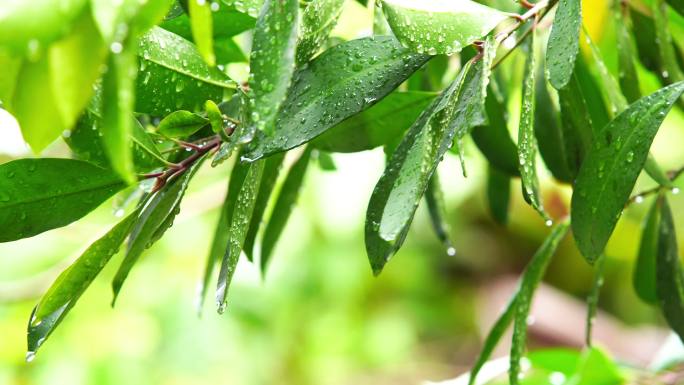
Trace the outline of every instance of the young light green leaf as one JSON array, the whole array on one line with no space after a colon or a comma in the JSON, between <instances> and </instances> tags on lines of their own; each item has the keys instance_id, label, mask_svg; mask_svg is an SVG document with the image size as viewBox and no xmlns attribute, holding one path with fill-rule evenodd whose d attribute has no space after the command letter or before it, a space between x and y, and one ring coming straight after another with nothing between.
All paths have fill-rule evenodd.
<instances>
[{"instance_id":1,"label":"young light green leaf","mask_svg":"<svg viewBox=\"0 0 684 385\"><path fill-rule=\"evenodd\" d=\"M223 116L218 106L211 100L207 100L205 103L205 108L206 114L213 132L218 134L223 132Z\"/></svg>"},{"instance_id":2,"label":"young light green leaf","mask_svg":"<svg viewBox=\"0 0 684 385\"><path fill-rule=\"evenodd\" d=\"M534 37L534 31L527 41L527 47L528 47L522 94L522 102L518 141L518 151L519 169L521 177L523 193L525 199L545 220L549 220L548 216L544 210L539 194L539 185L536 168L537 142L534 133L534 124L535 102L536 65Z\"/></svg>"},{"instance_id":3,"label":"young light green leaf","mask_svg":"<svg viewBox=\"0 0 684 385\"><path fill-rule=\"evenodd\" d=\"M311 142L314 147L323 150L333 152L357 152L372 149L384 145L392 138L401 137L427 106L434 100L436 93L431 92L415 91L402 92L396 91L391 93L370 108L347 119L336 125Z\"/></svg>"},{"instance_id":4,"label":"young light green leaf","mask_svg":"<svg viewBox=\"0 0 684 385\"><path fill-rule=\"evenodd\" d=\"M435 171L430 179L425 195L428 211L434 231L438 238L445 248L447 255L454 256L456 251L450 239L449 234L449 226L445 219L446 217L446 209L442 189L437 171Z\"/></svg>"},{"instance_id":5,"label":"young light green leaf","mask_svg":"<svg viewBox=\"0 0 684 385\"><path fill-rule=\"evenodd\" d=\"M620 1L615 1L613 7L613 12L615 16L615 23L617 42L618 63L619 71L618 70L620 88L629 103L633 102L641 97L641 93L639 83L639 79L634 61L636 57L634 44L630 30L631 25L629 15L626 9L626 4Z\"/></svg>"},{"instance_id":6,"label":"young light green leaf","mask_svg":"<svg viewBox=\"0 0 684 385\"><path fill-rule=\"evenodd\" d=\"M392 37L373 37L354 40L334 46L320 55L305 67L295 73L292 85L276 122L276 130L274 135L266 136L257 132L257 137L244 155L245 159L255 160L271 154L293 148L309 141L349 117L370 107L393 90L428 60L430 56L414 54L405 49Z\"/></svg>"},{"instance_id":7,"label":"young light green leaf","mask_svg":"<svg viewBox=\"0 0 684 385\"><path fill-rule=\"evenodd\" d=\"M311 149L307 148L297 161L293 165L289 171L277 198L271 215L266 225L262 241L261 255L260 264L262 272L265 272L276 244L285 227L295 205L304 180L311 156Z\"/></svg>"},{"instance_id":8,"label":"young light green leaf","mask_svg":"<svg viewBox=\"0 0 684 385\"><path fill-rule=\"evenodd\" d=\"M210 66L214 66L216 59L213 48L213 25L212 12L211 8L214 3L210 0L188 0L188 7L190 19L190 24L194 41L198 50L206 62Z\"/></svg>"},{"instance_id":9,"label":"young light green leaf","mask_svg":"<svg viewBox=\"0 0 684 385\"><path fill-rule=\"evenodd\" d=\"M546 63L549 73L549 80L552 86L559 90L565 87L571 79L574 69L576 58L579 53L579 40L582 21L581 0L560 0L556 12L548 43L546 54Z\"/></svg>"},{"instance_id":10,"label":"young light green leaf","mask_svg":"<svg viewBox=\"0 0 684 385\"><path fill-rule=\"evenodd\" d=\"M511 385L519 385L520 361L524 353L527 336L527 332L528 318L534 292L541 281L552 257L556 250L560 242L565 236L568 230L569 226L568 220L564 220L553 228L551 232L544 242L537 251L523 273L519 288L515 295L516 308L515 312L512 342L510 357L509 380Z\"/></svg>"},{"instance_id":11,"label":"young light green leaf","mask_svg":"<svg viewBox=\"0 0 684 385\"><path fill-rule=\"evenodd\" d=\"M110 55L108 62L108 72L103 76L102 85L102 108L101 131L105 152L110 160L113 169L129 184L136 182L130 139L132 128L131 118L135 103L135 80L137 64L137 59L135 55L135 48L128 44L117 52Z\"/></svg>"},{"instance_id":12,"label":"young light green leaf","mask_svg":"<svg viewBox=\"0 0 684 385\"><path fill-rule=\"evenodd\" d=\"M302 17L301 36L297 44L296 60L298 65L306 63L323 45L329 34L335 26L343 8L344 0L312 0L306 6L303 12Z\"/></svg>"},{"instance_id":13,"label":"young light green leaf","mask_svg":"<svg viewBox=\"0 0 684 385\"><path fill-rule=\"evenodd\" d=\"M160 190L151 195L146 199L141 213L132 231L125 257L118 270L112 282L113 295L112 306L116 302L122 286L133 267L137 262L143 252L159 239L172 224L173 220L180 210L180 204L188 185L194 174L199 169L205 157L194 163L191 167Z\"/></svg>"},{"instance_id":14,"label":"young light green leaf","mask_svg":"<svg viewBox=\"0 0 684 385\"><path fill-rule=\"evenodd\" d=\"M257 235L261 226L264 221L264 215L277 181L284 159L286 153L282 152L271 156L265 159L265 165L256 200L249 228L245 240L243 249L249 261L254 261L254 248Z\"/></svg>"},{"instance_id":15,"label":"young light green leaf","mask_svg":"<svg viewBox=\"0 0 684 385\"><path fill-rule=\"evenodd\" d=\"M487 198L490 212L495 221L501 224L506 224L508 221L508 213L510 202L510 192L511 178L510 174L501 171L493 166L488 167L487 190Z\"/></svg>"},{"instance_id":16,"label":"young light green leaf","mask_svg":"<svg viewBox=\"0 0 684 385\"><path fill-rule=\"evenodd\" d=\"M64 226L79 219L94 209L115 193L125 187L124 183L112 172L82 161L66 159L44 158L42 159L19 159L0 165L0 238L0 242L6 242L28 237L56 228Z\"/></svg>"},{"instance_id":17,"label":"young light green leaf","mask_svg":"<svg viewBox=\"0 0 684 385\"><path fill-rule=\"evenodd\" d=\"M655 303L658 301L656 280L656 262L658 258L658 245L662 199L656 199L650 209L643 223L641 241L634 269L632 282L636 293L640 299L647 303Z\"/></svg>"},{"instance_id":18,"label":"young light green leaf","mask_svg":"<svg viewBox=\"0 0 684 385\"><path fill-rule=\"evenodd\" d=\"M205 126L210 124L210 120L199 115L185 110L179 110L167 115L159 124L157 128L158 133L169 138L178 138L190 136Z\"/></svg>"},{"instance_id":19,"label":"young light green leaf","mask_svg":"<svg viewBox=\"0 0 684 385\"><path fill-rule=\"evenodd\" d=\"M387 20L397 38L406 46L415 51L432 55L439 54L452 54L457 53L466 46L483 37L507 17L503 12L469 0L461 0L457 2L446 0L418 1L410 0L382 0L382 7Z\"/></svg>"},{"instance_id":20,"label":"young light green leaf","mask_svg":"<svg viewBox=\"0 0 684 385\"><path fill-rule=\"evenodd\" d=\"M266 0L255 27L250 58L250 87L252 92L250 96L251 122L260 130L271 136L275 128L275 121L292 80L295 67L295 52L298 29L298 0Z\"/></svg>"},{"instance_id":21,"label":"young light green leaf","mask_svg":"<svg viewBox=\"0 0 684 385\"><path fill-rule=\"evenodd\" d=\"M606 258L604 254L601 254L596 261L594 268L594 275L592 288L587 299L587 313L585 331L585 342L587 346L592 346L592 332L594 323L596 316L601 289L603 285L604 266Z\"/></svg>"},{"instance_id":22,"label":"young light green leaf","mask_svg":"<svg viewBox=\"0 0 684 385\"><path fill-rule=\"evenodd\" d=\"M221 0L212 2L209 9L213 6L216 10L212 12L212 30L214 42L214 50L218 57L217 43L228 38L235 36L254 27L258 13L262 3L263 2L259 1L253 14L249 14L244 10L240 10L233 4L238 2L246 5L250 1L238 0ZM187 40L192 41L193 37L192 29L190 19L186 13L182 13L176 17L164 20L159 26L164 29L182 37Z\"/></svg>"},{"instance_id":23,"label":"young light green leaf","mask_svg":"<svg viewBox=\"0 0 684 385\"><path fill-rule=\"evenodd\" d=\"M239 259L250 224L260 185L265 165L265 160L251 163L239 163L234 167L240 167L239 173L244 173L244 177L236 183L234 189L231 181L229 195L233 189L237 195L230 220L229 235L229 241L224 252L219 273L216 294L216 301L219 314L223 313L227 305L227 300L228 290Z\"/></svg>"},{"instance_id":24,"label":"young light green leaf","mask_svg":"<svg viewBox=\"0 0 684 385\"><path fill-rule=\"evenodd\" d=\"M587 155L578 174L572 198L572 222L573 232L579 250L591 264L603 250L629 197L640 171L643 167L647 157L649 148L659 127L672 105L684 92L684 81L666 87L635 102L603 128L596 137L594 146Z\"/></svg>"},{"instance_id":25,"label":"young light green leaf","mask_svg":"<svg viewBox=\"0 0 684 385\"><path fill-rule=\"evenodd\" d=\"M74 263L61 273L44 295L34 309L27 329L28 351L27 355L35 354L39 348L46 340L68 313L88 287L109 261L118 251L121 245L129 234L140 210L138 208L91 245Z\"/></svg>"},{"instance_id":26,"label":"young light green leaf","mask_svg":"<svg viewBox=\"0 0 684 385\"><path fill-rule=\"evenodd\" d=\"M316 155L315 157L321 170L326 171L336 171L337 167L335 161L330 153L323 151L316 151Z\"/></svg>"},{"instance_id":27,"label":"young light green leaf","mask_svg":"<svg viewBox=\"0 0 684 385\"><path fill-rule=\"evenodd\" d=\"M397 148L392 154L385 170L372 193L366 216L365 235L366 249L374 274L379 274L386 263L399 248L403 242L419 202L437 165L453 142L455 131L450 124L467 75L471 72L472 61L468 61L458 76L452 83L420 116L409 130Z\"/></svg>"},{"instance_id":28,"label":"young light green leaf","mask_svg":"<svg viewBox=\"0 0 684 385\"><path fill-rule=\"evenodd\" d=\"M209 67L204 61L194 45L181 37L158 27L154 27L140 39L138 54L140 58L140 69L136 82L136 100L135 111L160 116L179 109L195 111L201 108L206 100L221 101L226 93L231 94L237 85L230 78L218 69Z\"/></svg>"},{"instance_id":29,"label":"young light green leaf","mask_svg":"<svg viewBox=\"0 0 684 385\"><path fill-rule=\"evenodd\" d=\"M680 339L684 339L684 272L680 260L676 236L676 230L670 207L664 195L658 198L662 200L660 207L660 222L658 234L657 262L656 273L657 294L660 301L660 306L667 321L670 326L678 335Z\"/></svg>"}]
</instances>

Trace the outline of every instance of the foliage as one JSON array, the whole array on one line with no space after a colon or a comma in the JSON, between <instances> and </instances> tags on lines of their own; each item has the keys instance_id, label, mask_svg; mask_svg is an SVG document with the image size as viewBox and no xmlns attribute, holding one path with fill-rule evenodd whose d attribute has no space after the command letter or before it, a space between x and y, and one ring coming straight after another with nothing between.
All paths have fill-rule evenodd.
<instances>
[{"instance_id":1,"label":"foliage","mask_svg":"<svg viewBox=\"0 0 684 385\"><path fill-rule=\"evenodd\" d=\"M553 229L526 269L518 289L490 335L473 370L471 383L509 324L514 324L509 383L518 383L525 346L529 303L557 246L570 227L579 252L597 267L588 320L590 326L602 280L603 253L624 208L647 194L659 195L646 221L634 285L642 300L659 305L671 328L684 339L684 293L673 218L666 197L684 168L664 173L649 150L669 110L684 107L684 57L672 25L680 22L681 2L659 0L615 3L619 76L615 78L583 26L580 0L522 2L514 15L497 9L497 2L382 0L375 5L375 31L385 33L341 42L329 37L345 3L338 0L281 0L249 1L212 0L121 2L43 0L29 8L23 3L11 3L0 15L0 102L17 120L26 141L38 155L61 135L75 159L22 159L0 164L0 242L29 237L77 221L117 192L142 191L138 205L57 279L33 312L28 328L30 358L127 238L126 255L113 281L114 299L142 254L172 226L185 192L200 167L234 158L228 189L205 270L201 300L217 275L216 301L219 313L226 309L230 284L242 252L266 270L314 159L324 163L330 152L357 152L383 146L387 166L370 197L365 226L365 244L373 273L377 275L401 248L423 196L434 227L448 254L454 250L444 221L438 165L451 153L458 156L466 175L464 141L471 136L489 163L487 194L494 220L507 222L511 180L520 177L523 197ZM570 216L546 210L538 176L537 153L556 180L573 188ZM657 88L644 97L634 65L638 62L653 73ZM517 143L510 138L511 121L504 107L519 96ZM630 198L642 171L658 185ZM249 57L249 78L236 79L229 67ZM251 52L246 56L232 38L246 31L252 38ZM601 360L599 351L589 349L578 365L579 371ZM299 154L291 167L289 153ZM519 88L508 86L520 78Z\"/></svg>"}]
</instances>

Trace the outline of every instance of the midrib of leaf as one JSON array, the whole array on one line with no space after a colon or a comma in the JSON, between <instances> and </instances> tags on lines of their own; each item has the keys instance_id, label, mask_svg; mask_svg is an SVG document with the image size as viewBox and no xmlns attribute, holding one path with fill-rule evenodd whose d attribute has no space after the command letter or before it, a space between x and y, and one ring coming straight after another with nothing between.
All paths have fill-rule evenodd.
<instances>
[{"instance_id":1,"label":"midrib of leaf","mask_svg":"<svg viewBox=\"0 0 684 385\"><path fill-rule=\"evenodd\" d=\"M3 205L0 206L0 209L4 209L11 208L17 206L28 204L41 202L58 197L66 197L83 193L99 190L118 185L123 185L123 182L119 181L115 181L115 182L103 185L95 186L86 189L73 191L68 192L57 195L49 196L33 196L34 199L23 200L19 202Z\"/></svg>"},{"instance_id":2,"label":"midrib of leaf","mask_svg":"<svg viewBox=\"0 0 684 385\"><path fill-rule=\"evenodd\" d=\"M231 81L227 82L221 82L217 80L210 78L206 78L192 73L176 67L159 60L154 60L151 55L147 58L141 57L142 60L151 62L165 68L183 75L196 80L202 81L202 82L224 88L236 89L237 87L235 83Z\"/></svg>"}]
</instances>

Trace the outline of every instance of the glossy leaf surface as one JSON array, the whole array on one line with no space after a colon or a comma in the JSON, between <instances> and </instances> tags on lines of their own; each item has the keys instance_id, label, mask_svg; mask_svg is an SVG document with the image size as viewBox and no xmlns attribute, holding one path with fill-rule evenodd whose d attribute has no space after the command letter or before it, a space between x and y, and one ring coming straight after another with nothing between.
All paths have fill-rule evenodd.
<instances>
[{"instance_id":1,"label":"glossy leaf surface","mask_svg":"<svg viewBox=\"0 0 684 385\"><path fill-rule=\"evenodd\" d=\"M306 6L303 11L302 15L301 36L297 44L296 62L300 65L307 62L324 44L329 34L335 26L343 8L344 0L312 0Z\"/></svg>"},{"instance_id":2,"label":"glossy leaf surface","mask_svg":"<svg viewBox=\"0 0 684 385\"><path fill-rule=\"evenodd\" d=\"M170 138L179 138L189 136L200 130L203 127L211 123L208 119L188 111L180 110L167 115L158 125L157 130L160 134Z\"/></svg>"},{"instance_id":3,"label":"glossy leaf surface","mask_svg":"<svg viewBox=\"0 0 684 385\"><path fill-rule=\"evenodd\" d=\"M560 0L555 15L554 21L549 38L546 54L546 63L549 73L549 79L552 86L559 90L565 87L570 80L574 71L574 66L576 58L579 52L579 41L581 26L581 0Z\"/></svg>"}]
</instances>

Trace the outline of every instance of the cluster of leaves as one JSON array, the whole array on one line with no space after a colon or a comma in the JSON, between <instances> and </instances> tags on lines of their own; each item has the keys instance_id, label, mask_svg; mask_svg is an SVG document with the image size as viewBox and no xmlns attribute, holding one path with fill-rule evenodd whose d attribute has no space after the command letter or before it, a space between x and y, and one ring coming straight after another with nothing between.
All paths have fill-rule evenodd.
<instances>
[{"instance_id":1,"label":"cluster of leaves","mask_svg":"<svg viewBox=\"0 0 684 385\"><path fill-rule=\"evenodd\" d=\"M171 227L189 183L204 161L213 156L212 166L234 157L228 188L207 261L202 292L203 300L215 275L218 312L224 311L231 279L242 253L265 269L295 203L310 162L317 159L324 168L334 168L328 153L385 148L387 165L370 198L365 229L366 248L374 274L378 274L403 243L419 203L424 196L437 234L451 254L437 168L448 152L459 156L465 173L464 140L470 135L489 163L487 194L494 219L505 224L512 178L521 178L523 196L549 226L553 224L540 195L536 161L538 153L555 179L573 186L571 218L560 218L522 276L520 286L488 338L471 376L471 383L509 324L514 325L509 382L518 383L531 299L559 242L571 228L579 250L597 270L590 315L599 296L601 255L643 169L658 184L656 201L646 221L635 277L635 289L645 301L659 304L672 328L684 337L684 284L671 213L665 195L680 172L664 173L648 151L667 112L683 99L684 81L681 47L672 38L670 13L684 11L682 0L616 1L613 8L620 70L616 80L585 31L589 55L581 54L582 17L580 0L541 0L534 4L506 4L515 14L470 1L381 0L368 8L375 11L374 35L342 42L328 37L343 9L343 0L189 0L63 1L43 0L37 3L13 2L0 14L0 101L17 118L27 143L38 153L61 135L74 154L74 159L19 159L0 166L0 242L28 237L74 222L118 192L140 198L135 208L60 275L33 311L27 330L31 358L122 244L127 242L125 257L113 281L114 299L142 253ZM510 137L506 109L518 68L507 56L521 45L525 59L517 143ZM663 87L642 98L635 62L656 74ZM240 84L227 76L226 65L249 62L249 81ZM252 39L251 52L246 56L232 38L248 30ZM282 169L289 151L299 156L291 167Z\"/></svg>"}]
</instances>

